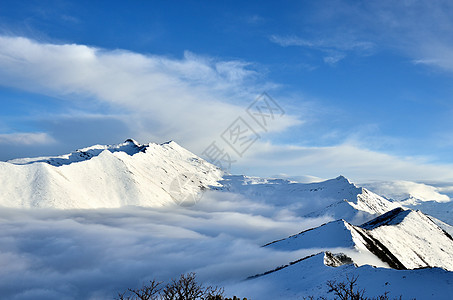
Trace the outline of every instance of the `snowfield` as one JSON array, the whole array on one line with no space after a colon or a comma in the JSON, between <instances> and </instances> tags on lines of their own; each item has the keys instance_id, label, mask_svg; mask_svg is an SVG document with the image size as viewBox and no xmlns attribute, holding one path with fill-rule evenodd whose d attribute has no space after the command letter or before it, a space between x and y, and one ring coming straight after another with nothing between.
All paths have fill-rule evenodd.
<instances>
[{"instance_id":1,"label":"snowfield","mask_svg":"<svg viewBox=\"0 0 453 300\"><path fill-rule=\"evenodd\" d=\"M432 268L416 270L397 270L371 267L366 265L359 267L350 264L337 267L325 266L325 253L320 253L311 257L306 258L274 272L239 283L228 288L238 293L250 295L251 299L300 299L311 296L317 297L324 296L334 300L334 295L328 292L328 288L325 283L330 280L340 282L346 281L346 275L350 278L358 276L357 286L366 289L365 296L375 297L389 291L389 298L393 299L401 296L405 299L431 299L448 300L453 298L453 290L451 286L453 281L453 273L437 268Z\"/></svg>"},{"instance_id":2,"label":"snowfield","mask_svg":"<svg viewBox=\"0 0 453 300\"><path fill-rule=\"evenodd\" d=\"M326 280L345 281L346 275L359 277L358 283L370 297L389 291L391 297L426 299L453 299L453 245L451 215L441 209L453 203L427 186L404 184L404 195L409 194L408 187L415 186L417 195L436 196L438 201L418 200L414 202L386 198L354 184L343 176L316 183L300 183L283 179L263 178L228 174L173 142L141 145L132 139L117 145L95 145L61 156L17 159L0 163L0 263L0 291L9 299L110 299L126 287L137 287L149 279L168 280L182 273L194 271L207 283L225 286L228 293L253 299L293 299L311 296L327 296ZM433 211L438 213L433 217L428 214ZM422 209L412 211L408 206Z\"/></svg>"}]
</instances>

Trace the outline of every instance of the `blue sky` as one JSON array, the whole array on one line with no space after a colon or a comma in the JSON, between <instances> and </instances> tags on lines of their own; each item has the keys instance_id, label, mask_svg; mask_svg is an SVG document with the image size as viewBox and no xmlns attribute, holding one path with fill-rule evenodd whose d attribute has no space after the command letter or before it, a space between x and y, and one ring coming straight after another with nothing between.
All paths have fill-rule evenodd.
<instances>
[{"instance_id":1,"label":"blue sky","mask_svg":"<svg viewBox=\"0 0 453 300\"><path fill-rule=\"evenodd\" d=\"M307 175L329 178L342 174L359 182L374 179L453 180L452 134L453 94L453 3L446 1L287 1L280 2L260 1L11 1L5 0L0 5L0 160L25 156L61 154L96 143L117 143L132 137L143 143L160 142L172 139L199 155L213 141L221 142L220 134L240 115L253 125L244 110L265 90L285 111L285 116L277 119L243 157L236 157L232 172L264 176L283 174L290 176Z\"/></svg>"}]
</instances>

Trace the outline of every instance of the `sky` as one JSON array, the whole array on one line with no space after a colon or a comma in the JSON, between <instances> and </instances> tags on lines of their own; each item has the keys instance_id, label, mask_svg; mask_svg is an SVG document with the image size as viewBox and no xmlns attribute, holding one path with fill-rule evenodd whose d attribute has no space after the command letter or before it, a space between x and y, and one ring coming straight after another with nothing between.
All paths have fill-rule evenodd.
<instances>
[{"instance_id":1,"label":"sky","mask_svg":"<svg viewBox=\"0 0 453 300\"><path fill-rule=\"evenodd\" d=\"M208 160L209 147L215 144L232 159L231 172L260 176L277 176L294 177L306 175L330 179L341 174L355 181L386 180L453 181L453 100L453 50L453 3L449 1L246 1L49 1L15 1L3 0L0 7L0 161L20 157L61 154L95 144L115 144L132 137L141 143L174 141ZM238 151L231 143L231 130L240 129L239 124L255 137L252 143ZM268 110L266 116L252 114L264 98L280 110Z\"/></svg>"}]
</instances>

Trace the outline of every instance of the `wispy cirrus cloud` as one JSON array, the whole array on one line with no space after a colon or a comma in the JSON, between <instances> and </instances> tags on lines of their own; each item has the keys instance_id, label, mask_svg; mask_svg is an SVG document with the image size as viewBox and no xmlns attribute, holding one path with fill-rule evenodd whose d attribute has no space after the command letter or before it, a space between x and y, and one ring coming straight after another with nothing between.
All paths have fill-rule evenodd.
<instances>
[{"instance_id":1,"label":"wispy cirrus cloud","mask_svg":"<svg viewBox=\"0 0 453 300\"><path fill-rule=\"evenodd\" d=\"M345 36L326 39L308 39L297 36L289 36L271 35L269 38L270 41L284 47L288 47L292 46L303 47L317 50L324 53L324 62L331 65L334 65L338 62L346 57L348 52L358 53L364 55L368 55L373 52L375 46L374 43L366 41L358 41Z\"/></svg>"},{"instance_id":2,"label":"wispy cirrus cloud","mask_svg":"<svg viewBox=\"0 0 453 300\"><path fill-rule=\"evenodd\" d=\"M254 15L247 16L245 19L245 20L248 24L255 25L263 24L266 21L265 18L257 14L252 14Z\"/></svg>"},{"instance_id":3,"label":"wispy cirrus cloud","mask_svg":"<svg viewBox=\"0 0 453 300\"><path fill-rule=\"evenodd\" d=\"M422 64L449 72L453 71L453 60L451 54L453 47L453 38L451 33L453 26L453 3L447 0L425 1L394 1L388 0L359 3L341 0L317 1L313 6L307 22L300 26L301 32L309 32L314 36L323 37L318 39L303 38L300 32L292 32L285 36L271 36L270 40L283 46L297 46L323 49L327 48L346 51L364 51L369 54L379 51L396 51L403 55L416 64Z\"/></svg>"},{"instance_id":4,"label":"wispy cirrus cloud","mask_svg":"<svg viewBox=\"0 0 453 300\"><path fill-rule=\"evenodd\" d=\"M395 48L407 55L413 58L414 64L422 64L444 70L449 72L453 72L453 60L451 53L453 50L453 40L452 36L453 24L453 2L444 0L438 0L436 1L402 1L396 3L392 1L381 1L364 6L362 12L368 15L368 19L362 18L367 27L377 33L377 37L382 44L389 48Z\"/></svg>"},{"instance_id":5,"label":"wispy cirrus cloud","mask_svg":"<svg viewBox=\"0 0 453 300\"><path fill-rule=\"evenodd\" d=\"M337 39L306 39L296 36L287 36L271 35L269 40L284 47L293 46L297 46L313 48L327 49L350 50L369 50L373 48L374 44L370 42L360 41L352 41Z\"/></svg>"}]
</instances>

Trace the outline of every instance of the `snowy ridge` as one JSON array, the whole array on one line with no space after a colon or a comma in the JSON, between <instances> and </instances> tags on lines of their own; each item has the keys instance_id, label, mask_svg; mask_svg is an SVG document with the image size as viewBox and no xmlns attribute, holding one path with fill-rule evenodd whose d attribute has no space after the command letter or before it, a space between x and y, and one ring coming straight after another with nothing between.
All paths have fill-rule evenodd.
<instances>
[{"instance_id":1,"label":"snowy ridge","mask_svg":"<svg viewBox=\"0 0 453 300\"><path fill-rule=\"evenodd\" d=\"M337 220L322 225L316 228L307 230L300 233L281 240L270 243L264 246L281 251L292 251L303 250L311 255L327 251L336 253L340 252L345 254L352 259L352 261L358 265L371 265L389 268L395 266L383 255L378 256L370 250L370 238L358 231L356 227L343 220Z\"/></svg>"},{"instance_id":2,"label":"snowy ridge","mask_svg":"<svg viewBox=\"0 0 453 300\"><path fill-rule=\"evenodd\" d=\"M440 267L453 272L453 241L452 237L438 226L427 216L419 211L396 209L395 210L361 226L370 236L377 240L383 245L402 263L405 268L410 269L432 267Z\"/></svg>"},{"instance_id":3,"label":"snowy ridge","mask_svg":"<svg viewBox=\"0 0 453 300\"><path fill-rule=\"evenodd\" d=\"M36 163L41 162L47 163L53 166L57 166L68 165L74 163L88 160L92 158L100 155L103 151L107 150L113 153L116 152L124 152L131 156L140 152L146 152L148 145L139 145L136 141L132 139L127 139L124 143L113 145L96 145L89 147L79 149L69 154L52 157L47 157L25 158L15 159L7 161L7 162L12 164L23 165Z\"/></svg>"},{"instance_id":4,"label":"snowy ridge","mask_svg":"<svg viewBox=\"0 0 453 300\"><path fill-rule=\"evenodd\" d=\"M231 175L229 176L224 176L224 180L219 182L223 185L218 189L241 194L257 202L267 202L275 204L275 199L278 199L278 205L289 207L299 215L306 217L313 217L328 216L334 219L344 219L353 224L360 224L395 208L401 205L391 202L363 188L358 187L342 176L329 180L321 182L305 184L282 179L265 179L240 175Z\"/></svg>"},{"instance_id":5,"label":"snowy ridge","mask_svg":"<svg viewBox=\"0 0 453 300\"><path fill-rule=\"evenodd\" d=\"M0 196L0 205L10 207L84 208L117 207L130 205L151 206L174 205L175 200L172 194L172 183L182 176L191 178L178 193L192 194L216 184L222 175L222 171L173 142L161 144L153 144L141 145L131 139L124 143L116 145L104 146L97 145L79 150L64 156L29 159L23 159L6 162L0 162L0 185L2 189Z\"/></svg>"},{"instance_id":6,"label":"snowy ridge","mask_svg":"<svg viewBox=\"0 0 453 300\"><path fill-rule=\"evenodd\" d=\"M453 240L449 234L437 226L429 217L418 211L406 210L398 208L360 226L354 226L343 220L334 221L313 229L308 230L281 240L270 243L265 246L282 251L306 250L314 254L324 251L341 252L346 254L358 265L367 264L382 267L390 267L396 269L411 269L431 267L438 267L453 271Z\"/></svg>"}]
</instances>

